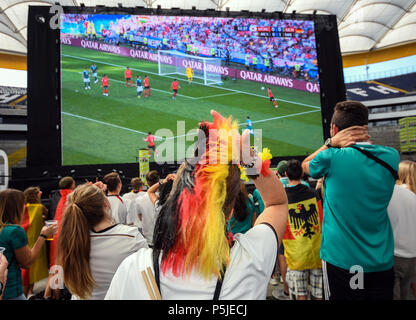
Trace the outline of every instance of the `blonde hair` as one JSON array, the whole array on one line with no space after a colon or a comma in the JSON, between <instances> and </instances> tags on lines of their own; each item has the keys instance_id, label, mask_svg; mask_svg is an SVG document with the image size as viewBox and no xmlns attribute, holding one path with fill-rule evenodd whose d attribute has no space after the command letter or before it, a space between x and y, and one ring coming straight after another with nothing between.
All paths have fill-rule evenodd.
<instances>
[{"instance_id":1,"label":"blonde hair","mask_svg":"<svg viewBox=\"0 0 416 320\"><path fill-rule=\"evenodd\" d=\"M106 197L102 190L93 185L88 185L84 184L76 188L67 200L67 205L64 213L58 240L58 261L62 265L64 272L64 280L65 284L71 293L76 295L82 299L89 298L95 285L95 281L92 275L90 265L90 250L91 246L90 237L90 230L107 216L104 207Z\"/></svg>"},{"instance_id":2,"label":"blonde hair","mask_svg":"<svg viewBox=\"0 0 416 320\"><path fill-rule=\"evenodd\" d=\"M397 182L397 184L401 185L402 184L406 184L407 188L416 194L416 163L408 160L405 160L400 162L399 167L399 173L398 171L399 178Z\"/></svg>"}]
</instances>

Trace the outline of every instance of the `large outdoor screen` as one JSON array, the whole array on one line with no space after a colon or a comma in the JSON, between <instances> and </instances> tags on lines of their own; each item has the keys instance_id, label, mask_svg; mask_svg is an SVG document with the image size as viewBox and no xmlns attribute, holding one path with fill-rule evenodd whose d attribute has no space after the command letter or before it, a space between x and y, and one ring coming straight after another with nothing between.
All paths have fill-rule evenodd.
<instances>
[{"instance_id":1,"label":"large outdoor screen","mask_svg":"<svg viewBox=\"0 0 416 320\"><path fill-rule=\"evenodd\" d=\"M196 135L191 130L197 128L199 120L211 120L210 110L214 109L225 116L231 115L239 121L241 130L251 128L253 141L261 139L262 146L270 149L273 156L280 157L301 156L312 152L323 144L323 135L317 55L314 22L301 20L273 20L253 18L237 18L92 14L63 14L61 21L61 49L62 165L136 162L139 149L148 147L147 134L152 133L157 152L159 146L169 141L173 146L167 160L182 160L184 153L178 143L185 141L185 149L195 143ZM151 161L155 161L153 151Z\"/></svg>"}]
</instances>

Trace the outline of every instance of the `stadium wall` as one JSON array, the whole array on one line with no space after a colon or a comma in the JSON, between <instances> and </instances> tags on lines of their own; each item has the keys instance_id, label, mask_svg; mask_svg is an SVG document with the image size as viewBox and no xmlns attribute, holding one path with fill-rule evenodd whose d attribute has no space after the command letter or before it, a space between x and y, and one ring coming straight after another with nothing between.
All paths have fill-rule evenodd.
<instances>
[{"instance_id":1,"label":"stadium wall","mask_svg":"<svg viewBox=\"0 0 416 320\"><path fill-rule=\"evenodd\" d=\"M416 42L408 44L385 49L381 49L376 51L372 51L364 53L345 55L342 58L344 68L352 67L392 60L409 56L416 55Z\"/></svg>"},{"instance_id":2,"label":"stadium wall","mask_svg":"<svg viewBox=\"0 0 416 320\"><path fill-rule=\"evenodd\" d=\"M16 55L0 53L0 68L8 69L21 70L27 70L27 57L22 55Z\"/></svg>"}]
</instances>

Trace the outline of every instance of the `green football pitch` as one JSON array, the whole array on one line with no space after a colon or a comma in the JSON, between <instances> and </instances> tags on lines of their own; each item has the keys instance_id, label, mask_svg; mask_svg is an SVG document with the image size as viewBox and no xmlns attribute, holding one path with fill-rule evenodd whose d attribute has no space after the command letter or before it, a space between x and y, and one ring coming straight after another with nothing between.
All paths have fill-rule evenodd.
<instances>
[{"instance_id":1,"label":"green football pitch","mask_svg":"<svg viewBox=\"0 0 416 320\"><path fill-rule=\"evenodd\" d=\"M207 86L196 82L189 85L183 76L177 76L180 82L180 87L176 101L172 99L171 84L173 80L171 76L159 76L157 64L150 62L87 49L62 45L62 113L63 165L114 163L135 163L139 149L148 146L143 140L149 130L154 134L160 129L169 129L173 134L168 138L174 142L174 159L166 158L171 161L179 157L176 146L178 137L197 127L199 120L211 120L210 110L214 109L224 116L232 115L240 123L240 129L244 128L246 117L250 116L253 123L253 129L261 129L262 146L270 148L273 155L287 157L311 153L324 143L319 95L292 89L272 86L272 90L279 106L276 110L267 97L267 90L261 90L262 84L250 81L226 79L222 85ZM124 86L124 72L126 65L132 69L133 82L137 75L148 75L152 93L152 97L137 99L136 87ZM82 75L84 69L93 63L97 64L99 81L95 83L91 76L91 90L85 90ZM109 96L102 96L101 78L104 73L109 76ZM186 142L186 149L197 141L195 135ZM156 140L156 146L167 142L161 134ZM178 121L185 124L185 132L177 130Z\"/></svg>"}]
</instances>

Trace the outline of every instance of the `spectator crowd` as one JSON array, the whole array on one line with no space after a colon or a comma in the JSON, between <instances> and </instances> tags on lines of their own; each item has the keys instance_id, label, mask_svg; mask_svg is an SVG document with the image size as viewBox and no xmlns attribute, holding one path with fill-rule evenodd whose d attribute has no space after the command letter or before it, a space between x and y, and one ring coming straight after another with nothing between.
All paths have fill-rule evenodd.
<instances>
[{"instance_id":1,"label":"spectator crowd","mask_svg":"<svg viewBox=\"0 0 416 320\"><path fill-rule=\"evenodd\" d=\"M272 20L252 18L222 18L214 17L170 16L108 15L95 15L65 14L62 21L61 32L66 35L77 37L85 37L92 40L97 39L116 44L124 43L146 49L157 49L172 50L194 55L221 58L227 65L230 61L253 70L267 72L275 71L294 78L303 78L309 80L317 79L317 53L313 21L293 20ZM269 36L264 36L256 28L270 28Z\"/></svg>"},{"instance_id":2,"label":"spectator crowd","mask_svg":"<svg viewBox=\"0 0 416 320\"><path fill-rule=\"evenodd\" d=\"M416 163L411 161L400 161L399 153L392 148L372 144L367 129L369 110L359 102L346 101L336 104L331 123L331 136L322 147L301 162L296 159L278 162L275 173L268 167L269 163L251 149L252 163L247 165L240 156L240 165L232 164L231 159L235 156L230 149L226 150L229 164L211 162L201 165L184 161L177 171L161 177L157 171L150 171L143 182L138 176L130 180L130 192L121 195L122 180L117 172L107 173L101 181L77 183L71 176L59 180L59 190L52 194L47 207L42 204L42 191L36 185L23 191L12 189L0 190L0 297L5 300L48 299L93 299L98 300L153 299L265 299L270 286L274 297L280 300L403 300L416 298L416 236L413 230L416 226ZM200 122L199 129L206 132L213 128L232 128L231 122L213 111L214 122ZM149 268L154 278L156 297L152 297L142 271ZM47 277L46 289L35 296L34 284ZM240 172L244 170L253 183L245 183ZM241 137L244 142L250 134L246 129ZM257 169L255 175L246 168Z\"/></svg>"}]
</instances>

